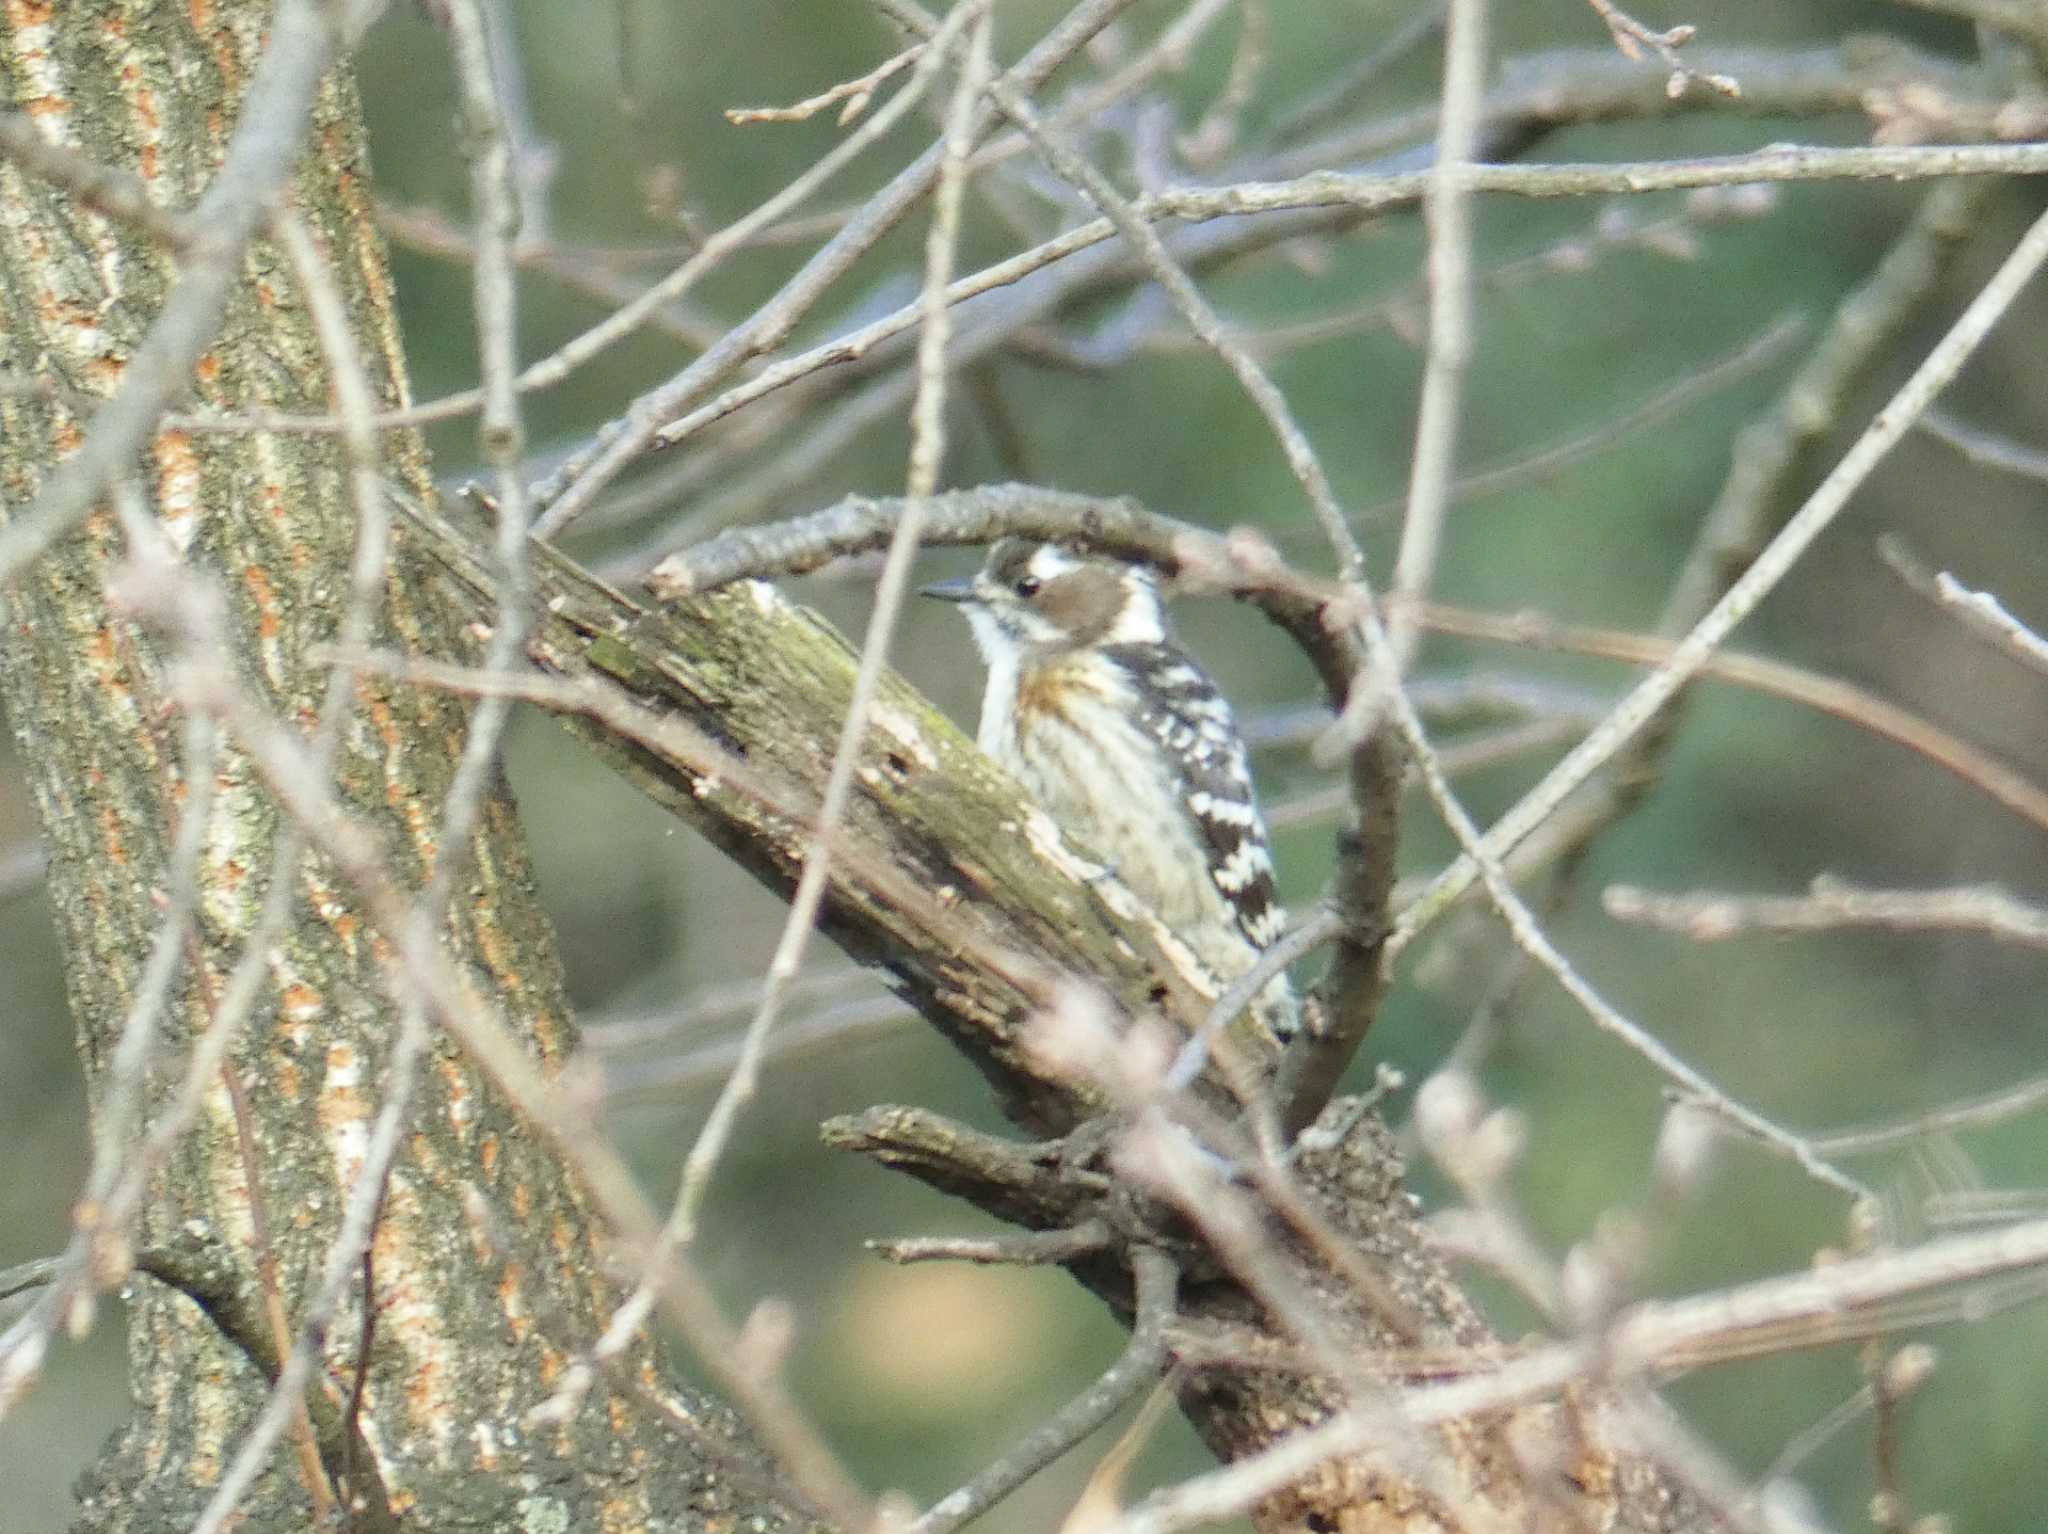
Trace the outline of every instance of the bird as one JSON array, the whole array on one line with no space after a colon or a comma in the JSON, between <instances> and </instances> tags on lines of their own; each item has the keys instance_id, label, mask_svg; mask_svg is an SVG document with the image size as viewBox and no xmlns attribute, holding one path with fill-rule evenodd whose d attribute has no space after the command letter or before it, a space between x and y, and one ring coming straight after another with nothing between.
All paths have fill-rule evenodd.
<instances>
[{"instance_id":1,"label":"bird","mask_svg":"<svg viewBox=\"0 0 2048 1534\"><path fill-rule=\"evenodd\" d=\"M976 743L1015 778L1068 837L1141 899L1223 987L1243 975L1284 930L1268 835L1231 707L1211 678L1169 632L1156 576L1145 565L1084 554L1060 544L1011 537L993 544L976 576L924 586L923 595L959 604L988 671ZM1299 1031L1299 1009L1284 973L1264 987L1249 1013L1278 1042Z\"/></svg>"}]
</instances>

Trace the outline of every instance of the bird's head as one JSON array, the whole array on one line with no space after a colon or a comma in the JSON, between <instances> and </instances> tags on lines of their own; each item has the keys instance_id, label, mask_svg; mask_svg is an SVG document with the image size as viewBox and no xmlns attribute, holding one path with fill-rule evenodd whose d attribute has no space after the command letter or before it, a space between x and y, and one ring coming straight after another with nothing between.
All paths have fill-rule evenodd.
<instances>
[{"instance_id":1,"label":"bird's head","mask_svg":"<svg viewBox=\"0 0 2048 1534\"><path fill-rule=\"evenodd\" d=\"M1165 638L1164 619L1156 581L1144 566L1082 555L1055 544L1008 538L995 543L976 576L924 586L923 595L959 603L986 658L1014 652L1067 650L1109 644L1158 643Z\"/></svg>"}]
</instances>

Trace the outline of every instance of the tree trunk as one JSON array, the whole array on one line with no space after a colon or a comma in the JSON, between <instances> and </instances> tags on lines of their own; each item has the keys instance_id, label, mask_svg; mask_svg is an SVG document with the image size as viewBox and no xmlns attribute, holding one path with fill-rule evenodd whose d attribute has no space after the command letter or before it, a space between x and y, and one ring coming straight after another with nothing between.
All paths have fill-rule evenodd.
<instances>
[{"instance_id":1,"label":"tree trunk","mask_svg":"<svg viewBox=\"0 0 2048 1534\"><path fill-rule=\"evenodd\" d=\"M366 1528L632 1528L785 1527L803 1519L722 1410L682 1391L648 1349L630 1355L565 1424L533 1427L526 1418L614 1306L586 1203L561 1166L450 1045L435 1043L387 1184L370 1259L323 1340L310 1402L318 1463L280 1453L242 1505L250 1528L304 1529L321 1479ZM323 858L276 862L289 830L274 799L230 740L213 759L195 924L160 1030L144 1100L161 1107L192 1043L215 1020L274 880L289 885L289 921L260 962L260 993L196 1120L155 1174L131 1238L145 1270L128 1305L133 1416L84 1481L82 1529L186 1529L207 1501L264 1397L281 1336L266 1320L266 1268L288 1319L320 1273L382 1097L397 1018L386 946ZM181 806L193 800L179 717L167 706L174 656L108 600L127 554L104 503L10 586L0 684L40 805L78 1040L97 1110L104 1109L114 1050L163 912ZM134 469L163 532L219 591L233 630L232 671L281 718L312 731L328 675L308 651L333 637L358 530L343 456L333 437L159 432ZM216 175L273 16L262 0L183 5L124 0L102 5L10 4L0 26L9 103L48 140L137 177L159 207L189 208ZM88 430L93 405L131 384L129 362L184 274L160 242L0 158L0 363L43 392L0 395L0 470L11 515L30 503ZM364 681L356 687L334 774L352 811L379 834L393 878L419 889L438 855L464 858L443 928L447 952L546 1070L558 1069L574 1042L550 927L537 902L510 796L494 792L466 846L437 847L438 815L463 739L466 711L444 696ZM284 203L315 233L382 405L406 396L383 249L370 227L362 122L345 67L325 78ZM260 236L243 255L222 325L191 376L189 396L226 409L324 409L329 379L303 296L278 245ZM375 627L379 641L444 651L458 617L429 596L420 561L402 541L384 576ZM428 494L422 448L410 433L384 435L385 473ZM102 1252L102 1283L127 1272L116 1240Z\"/></svg>"}]
</instances>

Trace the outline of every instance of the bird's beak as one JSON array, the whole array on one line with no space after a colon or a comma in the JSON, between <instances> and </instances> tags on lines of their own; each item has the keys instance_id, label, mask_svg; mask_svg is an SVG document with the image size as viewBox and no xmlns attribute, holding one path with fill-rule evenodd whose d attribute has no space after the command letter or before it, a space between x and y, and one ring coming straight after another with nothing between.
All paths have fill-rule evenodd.
<instances>
[{"instance_id":1,"label":"bird's beak","mask_svg":"<svg viewBox=\"0 0 2048 1534\"><path fill-rule=\"evenodd\" d=\"M967 603L977 600L974 581L970 578L960 578L934 583L921 587L919 595L955 603Z\"/></svg>"}]
</instances>

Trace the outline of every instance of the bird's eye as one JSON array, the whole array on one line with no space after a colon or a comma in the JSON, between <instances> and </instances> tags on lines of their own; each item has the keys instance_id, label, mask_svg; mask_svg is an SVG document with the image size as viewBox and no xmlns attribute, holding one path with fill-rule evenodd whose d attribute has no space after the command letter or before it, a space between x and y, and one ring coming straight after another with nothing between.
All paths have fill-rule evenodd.
<instances>
[{"instance_id":1,"label":"bird's eye","mask_svg":"<svg viewBox=\"0 0 2048 1534\"><path fill-rule=\"evenodd\" d=\"M1017 578L1012 588L1019 597L1028 599L1038 593L1042 585L1041 579L1037 575L1027 574Z\"/></svg>"}]
</instances>

